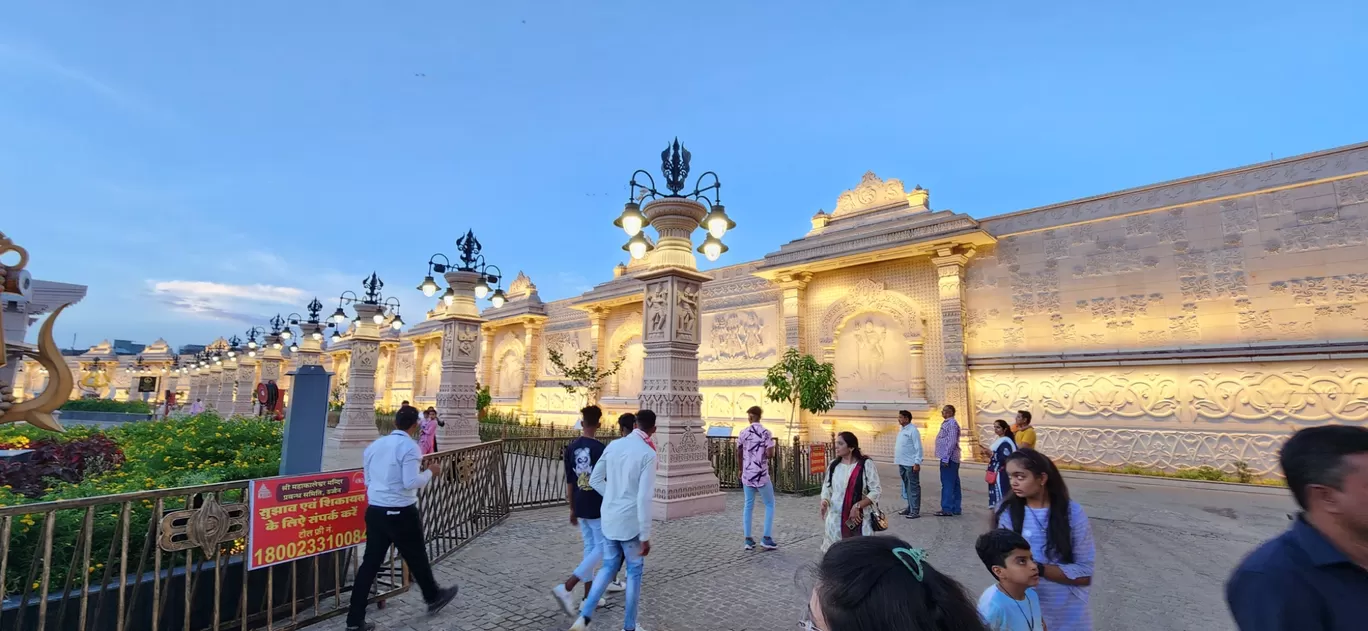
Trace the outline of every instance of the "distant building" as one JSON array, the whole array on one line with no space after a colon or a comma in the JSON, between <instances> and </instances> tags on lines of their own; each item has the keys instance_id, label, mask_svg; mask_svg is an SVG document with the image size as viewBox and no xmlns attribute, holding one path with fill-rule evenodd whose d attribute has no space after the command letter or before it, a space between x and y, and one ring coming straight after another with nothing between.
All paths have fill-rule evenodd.
<instances>
[{"instance_id":1,"label":"distant building","mask_svg":"<svg viewBox=\"0 0 1368 631\"><path fill-rule=\"evenodd\" d=\"M178 354L182 356L193 355L202 352L206 349L206 345L190 344L182 345L178 350Z\"/></svg>"},{"instance_id":2,"label":"distant building","mask_svg":"<svg viewBox=\"0 0 1368 631\"><path fill-rule=\"evenodd\" d=\"M146 344L141 344L126 340L119 340L115 339L113 343L113 350L115 355L136 355L142 352L146 348Z\"/></svg>"}]
</instances>

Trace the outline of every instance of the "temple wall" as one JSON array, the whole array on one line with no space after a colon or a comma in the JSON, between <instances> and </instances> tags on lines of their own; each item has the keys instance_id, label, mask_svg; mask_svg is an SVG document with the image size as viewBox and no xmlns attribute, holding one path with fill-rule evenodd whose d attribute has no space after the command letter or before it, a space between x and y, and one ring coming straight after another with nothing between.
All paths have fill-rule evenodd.
<instances>
[{"instance_id":1,"label":"temple wall","mask_svg":"<svg viewBox=\"0 0 1368 631\"><path fill-rule=\"evenodd\" d=\"M1360 348L1368 318L1368 174L1288 185L1274 180L1316 166L1309 161L1275 172L1259 171L1221 180L1184 183L1108 200L1054 208L984 225L1000 232L998 246L971 261L967 275L966 333L976 425L986 429L995 418L1011 419L1015 409L1030 409L1040 430L1042 451L1078 464L1176 469L1208 465L1230 472L1244 466L1256 474L1276 473L1276 452L1287 434L1303 426L1331 422L1360 423L1368 419L1368 362ZM1214 199L1169 204L1204 193ZM1275 186L1242 191L1262 179ZM1353 161L1341 159L1341 168L1356 168Z\"/></svg>"}]
</instances>

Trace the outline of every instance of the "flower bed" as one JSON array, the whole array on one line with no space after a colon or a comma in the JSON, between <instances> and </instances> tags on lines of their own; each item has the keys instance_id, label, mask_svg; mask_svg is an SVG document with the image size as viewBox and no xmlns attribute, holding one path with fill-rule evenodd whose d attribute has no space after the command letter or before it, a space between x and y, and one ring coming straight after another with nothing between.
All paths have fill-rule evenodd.
<instances>
[{"instance_id":1,"label":"flower bed","mask_svg":"<svg viewBox=\"0 0 1368 631\"><path fill-rule=\"evenodd\" d=\"M0 505L6 506L274 476L278 474L283 425L271 420L252 418L223 419L211 412L186 418L136 423L105 431L77 426L59 435L21 424L0 426L0 445L36 450L29 463L0 465ZM24 583L34 558L32 552L41 545L42 523L29 514L14 518L6 576L7 591ZM57 512L53 543L55 550L75 550L83 533L81 511ZM96 549L106 549L117 533L118 513L101 511L95 514L92 533ZM147 523L154 507L150 501L133 505L131 523ZM55 586L66 580L67 566L51 568ZM142 537L130 537L130 554L142 554ZM104 565L93 562L87 572L101 571ZM168 501L167 510L178 507ZM41 454L41 466L34 465Z\"/></svg>"}]
</instances>

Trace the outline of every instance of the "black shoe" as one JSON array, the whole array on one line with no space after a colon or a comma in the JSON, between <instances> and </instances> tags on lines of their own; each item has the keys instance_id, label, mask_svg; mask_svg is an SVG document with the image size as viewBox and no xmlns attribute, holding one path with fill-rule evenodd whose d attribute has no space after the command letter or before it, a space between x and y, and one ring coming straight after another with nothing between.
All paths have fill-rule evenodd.
<instances>
[{"instance_id":1,"label":"black shoe","mask_svg":"<svg viewBox=\"0 0 1368 631\"><path fill-rule=\"evenodd\" d=\"M917 519L921 517L920 513L909 513L904 515L905 518L910 519Z\"/></svg>"},{"instance_id":2,"label":"black shoe","mask_svg":"<svg viewBox=\"0 0 1368 631\"><path fill-rule=\"evenodd\" d=\"M898 512L897 511L897 515L904 516L906 516L910 514L910 509L904 509Z\"/></svg>"},{"instance_id":3,"label":"black shoe","mask_svg":"<svg viewBox=\"0 0 1368 631\"><path fill-rule=\"evenodd\" d=\"M450 587L444 588L440 591L437 599L427 603L427 613L430 617L436 615L456 597L459 589L456 585Z\"/></svg>"},{"instance_id":4,"label":"black shoe","mask_svg":"<svg viewBox=\"0 0 1368 631\"><path fill-rule=\"evenodd\" d=\"M354 626L350 625L346 626L346 631L374 631L376 627L375 623L371 622L366 622L359 626Z\"/></svg>"}]
</instances>

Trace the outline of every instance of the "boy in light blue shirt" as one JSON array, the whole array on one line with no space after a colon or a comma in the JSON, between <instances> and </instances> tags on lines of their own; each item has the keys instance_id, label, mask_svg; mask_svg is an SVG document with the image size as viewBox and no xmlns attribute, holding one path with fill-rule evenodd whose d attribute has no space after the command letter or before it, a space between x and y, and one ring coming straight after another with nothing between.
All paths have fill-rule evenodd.
<instances>
[{"instance_id":1,"label":"boy in light blue shirt","mask_svg":"<svg viewBox=\"0 0 1368 631\"><path fill-rule=\"evenodd\" d=\"M996 529L980 536L976 543L976 552L998 582L984 591L978 601L978 611L991 631L1045 631L1039 600L1033 588L1039 581L1038 565L1033 560L1029 543L1019 534L1009 529Z\"/></svg>"}]
</instances>

